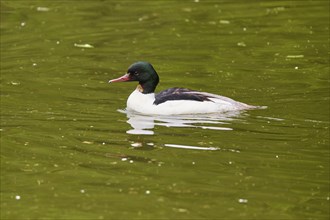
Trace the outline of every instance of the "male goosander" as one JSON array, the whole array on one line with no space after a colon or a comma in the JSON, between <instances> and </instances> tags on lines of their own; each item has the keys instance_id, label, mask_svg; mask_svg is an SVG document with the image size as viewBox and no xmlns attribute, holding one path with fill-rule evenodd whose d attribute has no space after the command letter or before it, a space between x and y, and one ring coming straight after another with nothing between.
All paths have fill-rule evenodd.
<instances>
[{"instance_id":1,"label":"male goosander","mask_svg":"<svg viewBox=\"0 0 330 220\"><path fill-rule=\"evenodd\" d=\"M109 83L116 82L138 81L138 87L132 92L127 101L127 109L128 111L132 110L144 114L168 115L181 114L192 114L211 113L246 110L258 108L258 107L245 104L226 97L214 94L181 88L172 88L162 91L155 95L155 89L159 81L159 77L152 65L147 62L136 62L130 66L126 74L119 78L110 80Z\"/></svg>"}]
</instances>

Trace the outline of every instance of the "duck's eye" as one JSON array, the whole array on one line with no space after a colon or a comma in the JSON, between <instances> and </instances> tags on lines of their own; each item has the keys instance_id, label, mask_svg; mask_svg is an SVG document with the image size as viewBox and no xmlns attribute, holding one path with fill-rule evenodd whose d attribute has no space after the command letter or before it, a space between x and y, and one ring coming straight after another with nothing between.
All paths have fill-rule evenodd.
<instances>
[{"instance_id":1,"label":"duck's eye","mask_svg":"<svg viewBox=\"0 0 330 220\"><path fill-rule=\"evenodd\" d=\"M132 73L136 76L140 74L137 72Z\"/></svg>"}]
</instances>

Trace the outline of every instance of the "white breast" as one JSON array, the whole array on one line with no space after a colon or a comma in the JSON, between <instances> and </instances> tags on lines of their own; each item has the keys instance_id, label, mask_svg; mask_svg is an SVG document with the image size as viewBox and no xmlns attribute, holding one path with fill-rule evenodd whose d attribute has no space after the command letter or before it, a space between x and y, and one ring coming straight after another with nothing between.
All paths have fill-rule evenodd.
<instances>
[{"instance_id":1,"label":"white breast","mask_svg":"<svg viewBox=\"0 0 330 220\"><path fill-rule=\"evenodd\" d=\"M154 93L146 94L141 93L137 88L136 90L134 90L128 98L127 101L127 110L131 110L136 111L141 113L150 114L158 114L152 112L154 107L153 108L153 103L155 99L155 95Z\"/></svg>"}]
</instances>

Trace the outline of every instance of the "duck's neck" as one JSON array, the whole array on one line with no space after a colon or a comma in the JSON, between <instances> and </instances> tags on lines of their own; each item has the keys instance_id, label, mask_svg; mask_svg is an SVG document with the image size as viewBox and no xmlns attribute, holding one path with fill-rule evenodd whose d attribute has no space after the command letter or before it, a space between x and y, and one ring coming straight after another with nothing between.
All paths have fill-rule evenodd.
<instances>
[{"instance_id":1,"label":"duck's neck","mask_svg":"<svg viewBox=\"0 0 330 220\"><path fill-rule=\"evenodd\" d=\"M158 77L157 73L153 75L156 76L151 80L149 80L145 82L139 82L139 86L138 87L140 86L139 91L143 93L143 94L147 94L154 93L157 85L158 85L159 81L159 77Z\"/></svg>"},{"instance_id":2,"label":"duck's neck","mask_svg":"<svg viewBox=\"0 0 330 220\"><path fill-rule=\"evenodd\" d=\"M147 84L145 83L141 85L141 84L138 85L139 89L139 91L143 93L144 94L154 93L155 91L156 86L151 84Z\"/></svg>"}]
</instances>

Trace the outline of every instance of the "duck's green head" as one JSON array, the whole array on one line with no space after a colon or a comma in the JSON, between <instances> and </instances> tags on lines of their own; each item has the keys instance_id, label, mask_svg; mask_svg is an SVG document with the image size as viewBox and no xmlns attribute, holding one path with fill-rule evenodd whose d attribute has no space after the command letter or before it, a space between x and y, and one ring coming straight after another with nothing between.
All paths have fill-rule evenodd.
<instances>
[{"instance_id":1,"label":"duck's green head","mask_svg":"<svg viewBox=\"0 0 330 220\"><path fill-rule=\"evenodd\" d=\"M127 73L123 76L116 79L110 80L109 83L116 82L138 81L142 88L142 92L145 94L152 93L154 92L156 87L159 82L159 77L157 73L153 67L150 63L140 61L133 64L128 68Z\"/></svg>"}]
</instances>

